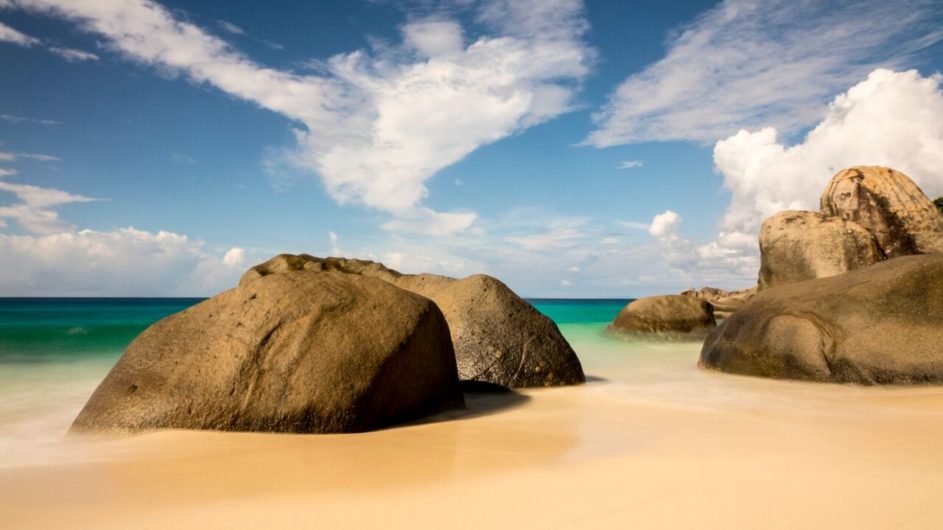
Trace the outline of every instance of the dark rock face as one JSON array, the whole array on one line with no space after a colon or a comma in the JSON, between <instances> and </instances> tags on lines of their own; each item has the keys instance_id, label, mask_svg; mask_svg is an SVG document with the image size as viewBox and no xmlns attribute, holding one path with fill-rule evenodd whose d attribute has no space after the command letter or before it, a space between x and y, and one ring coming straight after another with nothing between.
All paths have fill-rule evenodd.
<instances>
[{"instance_id":1,"label":"dark rock face","mask_svg":"<svg viewBox=\"0 0 943 530\"><path fill-rule=\"evenodd\" d=\"M764 289L781 284L832 276L874 264L884 258L875 239L867 230L853 222L812 212L798 211L783 211L765 220L761 229L759 243L761 254L761 266L759 274L759 288Z\"/></svg>"},{"instance_id":2,"label":"dark rock face","mask_svg":"<svg viewBox=\"0 0 943 530\"><path fill-rule=\"evenodd\" d=\"M778 286L761 292L711 334L704 343L699 366L739 374L818 381L887 384L943 383L943 255L920 255L896 258L841 275Z\"/></svg>"},{"instance_id":3,"label":"dark rock face","mask_svg":"<svg viewBox=\"0 0 943 530\"><path fill-rule=\"evenodd\" d=\"M616 334L673 340L691 340L702 338L716 326L712 305L704 299L680 295L664 295L638 299L625 306L609 326L608 330Z\"/></svg>"},{"instance_id":4,"label":"dark rock face","mask_svg":"<svg viewBox=\"0 0 943 530\"><path fill-rule=\"evenodd\" d=\"M319 258L307 255L280 255L252 269L243 276L239 285L248 285L257 278L290 270L334 271L377 278L432 300L444 314L449 326L461 379L497 384L510 388L578 384L586 381L578 358L555 324L510 290L505 284L490 276L476 275L458 279L429 274L405 275L370 261L339 258Z\"/></svg>"},{"instance_id":5,"label":"dark rock face","mask_svg":"<svg viewBox=\"0 0 943 530\"><path fill-rule=\"evenodd\" d=\"M439 310L431 301L373 278L330 272L286 271L256 279L162 320L145 330L130 346L87 403L73 424L73 431L133 431L162 428L319 433L368 431L463 403L448 326Z\"/></svg>"},{"instance_id":6,"label":"dark rock face","mask_svg":"<svg viewBox=\"0 0 943 530\"><path fill-rule=\"evenodd\" d=\"M889 258L907 255L943 252L943 217L926 195L908 176L891 168L861 166L845 169L835 175L821 196L821 211L826 215L851 221L863 227L874 236L881 251Z\"/></svg>"}]
</instances>

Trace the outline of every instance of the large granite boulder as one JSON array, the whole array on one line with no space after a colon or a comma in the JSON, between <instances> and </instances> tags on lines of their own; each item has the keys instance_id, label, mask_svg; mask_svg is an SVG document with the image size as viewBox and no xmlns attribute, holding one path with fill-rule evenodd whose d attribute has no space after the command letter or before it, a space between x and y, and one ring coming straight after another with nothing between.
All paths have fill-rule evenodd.
<instances>
[{"instance_id":1,"label":"large granite boulder","mask_svg":"<svg viewBox=\"0 0 943 530\"><path fill-rule=\"evenodd\" d=\"M712 305L704 299L680 295L663 295L637 299L626 305L608 327L609 331L618 335L671 340L694 340L702 338L716 326Z\"/></svg>"},{"instance_id":2,"label":"large granite boulder","mask_svg":"<svg viewBox=\"0 0 943 530\"><path fill-rule=\"evenodd\" d=\"M762 226L759 239L761 262L759 274L759 289L765 289L775 285L837 275L874 264L884 259L874 237L866 230L854 222L836 217L827 217L819 213L802 211L783 211L765 220Z\"/></svg>"},{"instance_id":3,"label":"large granite boulder","mask_svg":"<svg viewBox=\"0 0 943 530\"><path fill-rule=\"evenodd\" d=\"M319 433L366 431L417 417L463 403L448 326L438 307L429 300L374 278L345 274L286 270L241 285L154 324L136 338L90 399L73 424L73 430L136 430L166 428Z\"/></svg>"},{"instance_id":4,"label":"large granite boulder","mask_svg":"<svg viewBox=\"0 0 943 530\"><path fill-rule=\"evenodd\" d=\"M782 285L762 291L712 333L705 342L700 357L700 366L738 374L832 382L874 383L943 383L943 255L917 255L888 260L838 276Z\"/></svg>"},{"instance_id":5,"label":"large granite boulder","mask_svg":"<svg viewBox=\"0 0 943 530\"><path fill-rule=\"evenodd\" d=\"M886 167L859 166L842 170L833 177L820 199L822 212L826 215L855 222L873 234L881 251L889 258L905 255L943 252L943 216L918 186L903 173Z\"/></svg>"},{"instance_id":6,"label":"large granite boulder","mask_svg":"<svg viewBox=\"0 0 943 530\"><path fill-rule=\"evenodd\" d=\"M259 278L291 270L334 271L377 278L430 299L440 308L448 323L454 347L460 379L490 383L510 388L577 384L586 382L580 361L555 324L497 279L484 275L475 275L460 279L429 274L405 275L370 261L340 258L319 258L307 255L282 254L249 270L240 281L240 285L247 285Z\"/></svg>"},{"instance_id":7,"label":"large granite boulder","mask_svg":"<svg viewBox=\"0 0 943 530\"><path fill-rule=\"evenodd\" d=\"M757 286L751 288L734 291L730 291L718 288L710 287L704 287L700 289L689 289L682 292L681 295L704 300L708 302L712 308L714 317L718 319L727 318L746 303L757 291Z\"/></svg>"}]
</instances>

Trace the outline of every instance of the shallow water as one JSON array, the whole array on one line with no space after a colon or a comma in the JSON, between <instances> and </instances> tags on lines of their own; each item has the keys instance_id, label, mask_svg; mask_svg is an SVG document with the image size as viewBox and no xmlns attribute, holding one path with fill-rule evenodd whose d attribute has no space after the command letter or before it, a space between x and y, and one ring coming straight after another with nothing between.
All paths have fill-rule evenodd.
<instances>
[{"instance_id":1,"label":"shallow water","mask_svg":"<svg viewBox=\"0 0 943 530\"><path fill-rule=\"evenodd\" d=\"M128 299L12 300L0 300L0 467L60 464L121 457L117 452L88 450L88 441L64 436L73 418L134 336L156 320L196 303L198 299ZM757 415L810 414L840 415L845 418L938 413L912 404L908 397L943 399L943 390L936 387L888 388L814 384L743 377L702 371L695 366L701 345L692 343L653 343L624 340L606 335L605 327L627 300L532 300L536 307L554 320L579 355L590 382L586 386L568 390L567 399L598 401L620 404L645 404L701 411L737 411ZM587 436L583 445L576 444L571 450L593 450L595 442ZM541 390L524 392L532 398L545 399L552 394Z\"/></svg>"}]
</instances>

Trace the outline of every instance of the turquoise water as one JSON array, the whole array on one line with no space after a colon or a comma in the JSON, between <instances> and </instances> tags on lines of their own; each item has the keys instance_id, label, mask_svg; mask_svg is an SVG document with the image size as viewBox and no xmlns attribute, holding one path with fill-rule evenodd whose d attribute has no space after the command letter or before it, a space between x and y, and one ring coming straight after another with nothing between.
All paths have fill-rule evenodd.
<instances>
[{"instance_id":1,"label":"turquoise water","mask_svg":"<svg viewBox=\"0 0 943 530\"><path fill-rule=\"evenodd\" d=\"M137 334L161 318L184 309L202 300L191 298L159 299L86 298L56 299L52 298L0 298L0 364L70 361L85 357L117 357Z\"/></svg>"},{"instance_id":2,"label":"turquoise water","mask_svg":"<svg viewBox=\"0 0 943 530\"><path fill-rule=\"evenodd\" d=\"M137 334L161 318L182 310L202 300L198 298L127 299L121 298L21 298L17 299L0 299L0 364L66 362L93 357L116 359ZM582 326L603 327L628 301L617 300L532 299L534 306L564 328L575 325Z\"/></svg>"},{"instance_id":3,"label":"turquoise water","mask_svg":"<svg viewBox=\"0 0 943 530\"><path fill-rule=\"evenodd\" d=\"M147 327L162 318L198 303L202 299L129 299L79 298L65 299L34 298L30 299L0 299L0 467L54 462L83 461L88 457L80 444L64 442L63 435L88 398L133 339ZM584 361L584 367L606 369L605 363L594 362L592 352L598 352L600 356L618 358L626 346L604 336L604 327L627 301L623 300L569 300L543 299L530 302L555 321Z\"/></svg>"}]
</instances>

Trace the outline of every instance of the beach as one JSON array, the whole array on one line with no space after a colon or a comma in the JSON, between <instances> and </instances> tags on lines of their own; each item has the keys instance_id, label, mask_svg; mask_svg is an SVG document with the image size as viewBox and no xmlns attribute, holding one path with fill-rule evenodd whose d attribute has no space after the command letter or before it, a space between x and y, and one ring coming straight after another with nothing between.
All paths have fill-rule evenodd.
<instances>
[{"instance_id":1,"label":"beach","mask_svg":"<svg viewBox=\"0 0 943 530\"><path fill-rule=\"evenodd\" d=\"M695 366L700 344L659 344L632 342L606 337L600 316L617 304L577 307L535 304L554 317L582 360L589 382L583 386L522 390L515 394L467 394L467 407L412 424L368 433L340 435L299 435L169 431L105 439L63 435L70 422L114 359L107 355L69 365L50 363L29 368L11 363L0 392L4 443L0 471L0 525L4 528L59 528L460 527L614 528L632 525L647 528L935 528L943 517L943 504L937 492L943 484L943 460L937 456L943 437L943 389L932 387L865 387L766 380L702 371Z\"/></svg>"}]
</instances>

